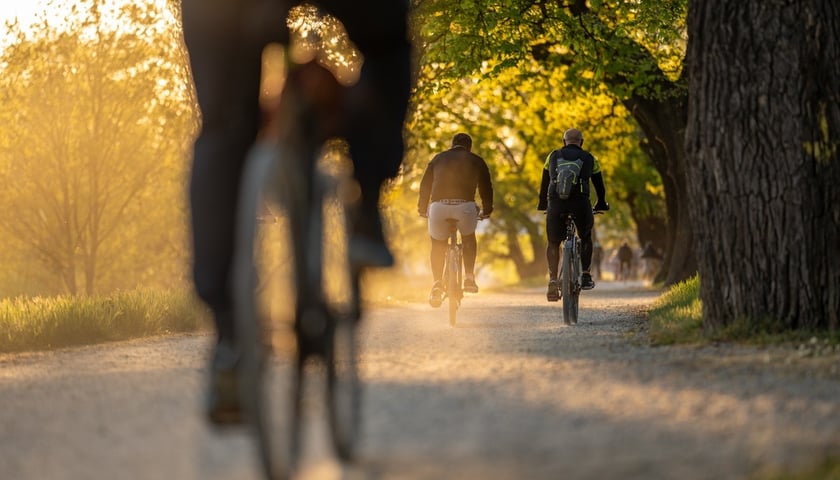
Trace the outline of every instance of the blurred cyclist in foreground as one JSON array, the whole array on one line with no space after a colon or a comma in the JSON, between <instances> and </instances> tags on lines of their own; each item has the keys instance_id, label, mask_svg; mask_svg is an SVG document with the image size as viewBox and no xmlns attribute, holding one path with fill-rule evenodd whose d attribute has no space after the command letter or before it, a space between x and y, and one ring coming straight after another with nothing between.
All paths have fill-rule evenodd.
<instances>
[{"instance_id":1,"label":"blurred cyclist in foreground","mask_svg":"<svg viewBox=\"0 0 840 480\"><path fill-rule=\"evenodd\" d=\"M210 365L207 414L211 422L221 424L241 422L236 370L238 359L232 301L231 272L234 253L235 221L240 179L246 157L261 127L260 92L262 52L265 46L274 42L288 44L289 34L286 19L289 9L298 3L284 0L182 0L183 31L202 117L202 127L194 146L194 156L189 190L193 247L193 277L197 294L212 310L217 339ZM391 266L393 258L384 238L378 206L381 184L397 175L403 154L402 130L409 96L411 47L407 35L408 0L322 0L316 5L341 21L351 40L362 54L364 61L358 82L343 88L337 118L330 118L330 131L348 142L354 166L354 175L361 189L361 202L353 216L350 249L350 259L360 266Z\"/></svg>"}]
</instances>

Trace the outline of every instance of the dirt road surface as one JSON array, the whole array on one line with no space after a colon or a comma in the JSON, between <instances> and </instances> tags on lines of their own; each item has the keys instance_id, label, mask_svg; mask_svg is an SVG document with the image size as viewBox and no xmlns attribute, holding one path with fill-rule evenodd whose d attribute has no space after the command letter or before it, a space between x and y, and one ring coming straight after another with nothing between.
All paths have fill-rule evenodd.
<instances>
[{"instance_id":1,"label":"dirt road surface","mask_svg":"<svg viewBox=\"0 0 840 480\"><path fill-rule=\"evenodd\" d=\"M604 283L582 297L581 324L569 328L560 320L560 304L547 304L542 289L480 294L466 298L457 328L449 327L445 310L418 304L379 308L367 315L362 334L362 360L365 385L363 439L358 463L343 467L333 459L315 401L308 407L305 458L298 477L316 479L742 479L775 469L804 467L828 454L840 454L840 354L826 355L816 370L797 351L726 346L649 348L644 340L644 322L640 316L658 294L639 286ZM0 356L0 478L13 480L176 479L259 479L250 439L242 429L220 433L207 427L199 414L209 336L193 334L51 352Z\"/></svg>"}]
</instances>

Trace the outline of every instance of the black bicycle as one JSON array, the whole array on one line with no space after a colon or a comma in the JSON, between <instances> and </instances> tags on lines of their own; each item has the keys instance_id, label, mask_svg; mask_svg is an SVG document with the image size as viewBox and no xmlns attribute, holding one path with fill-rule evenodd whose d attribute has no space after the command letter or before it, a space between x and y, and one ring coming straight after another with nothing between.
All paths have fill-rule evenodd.
<instances>
[{"instance_id":1,"label":"black bicycle","mask_svg":"<svg viewBox=\"0 0 840 480\"><path fill-rule=\"evenodd\" d=\"M566 235L562 248L563 252L560 268L560 291L563 308L563 317L565 325L576 325L578 321L579 299L582 288L581 276L582 272L580 252L580 239L577 235L573 214L568 212L565 219ZM594 211L593 214L601 214L603 211Z\"/></svg>"},{"instance_id":2,"label":"black bicycle","mask_svg":"<svg viewBox=\"0 0 840 480\"><path fill-rule=\"evenodd\" d=\"M463 287L463 258L462 247L459 232L457 226L459 220L452 218L446 218L449 229L449 233L447 251L445 259L445 265L443 277L443 284L445 291L445 298L448 303L449 323L453 328L456 324L456 317L457 311L464 296Z\"/></svg>"},{"instance_id":3,"label":"black bicycle","mask_svg":"<svg viewBox=\"0 0 840 480\"><path fill-rule=\"evenodd\" d=\"M270 479L288 478L293 474L300 452L302 397L309 364L326 376L326 404L335 452L341 460L352 461L360 424L360 385L358 376L356 327L361 316L359 283L361 271L349 261L346 212L357 189L339 155L325 155L322 146L323 133L317 131L319 107L308 95L305 83L290 75L287 80L274 138L255 146L247 162L241 190L235 271L235 295L239 339L242 350L241 381L243 405L258 446L259 457L266 477ZM258 221L266 209L278 213L276 222Z\"/></svg>"}]
</instances>

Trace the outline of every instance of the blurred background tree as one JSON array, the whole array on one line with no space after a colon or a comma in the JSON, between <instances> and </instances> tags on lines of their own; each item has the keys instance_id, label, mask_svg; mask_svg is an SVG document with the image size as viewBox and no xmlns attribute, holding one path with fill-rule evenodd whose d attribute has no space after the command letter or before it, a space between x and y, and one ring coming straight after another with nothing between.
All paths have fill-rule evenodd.
<instances>
[{"instance_id":1,"label":"blurred background tree","mask_svg":"<svg viewBox=\"0 0 840 480\"><path fill-rule=\"evenodd\" d=\"M0 57L0 90L5 108L0 113L4 127L0 132L0 200L5 208L0 221L5 267L0 275L3 296L25 293L56 293L89 294L144 285L171 285L173 279L184 278L187 255L184 186L192 134L197 126L197 116L177 26L177 12L158 2L116 4L102 0L47 4L44 12L63 12L62 22L51 21L43 14L35 25L7 24L7 37L13 38Z\"/></svg>"}]
</instances>

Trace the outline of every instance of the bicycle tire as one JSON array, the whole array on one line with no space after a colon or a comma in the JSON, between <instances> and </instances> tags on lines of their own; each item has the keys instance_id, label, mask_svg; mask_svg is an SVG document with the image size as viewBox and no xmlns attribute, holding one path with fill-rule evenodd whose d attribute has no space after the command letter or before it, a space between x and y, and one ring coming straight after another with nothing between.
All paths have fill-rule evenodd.
<instances>
[{"instance_id":1,"label":"bicycle tire","mask_svg":"<svg viewBox=\"0 0 840 480\"><path fill-rule=\"evenodd\" d=\"M574 244L574 248L572 258L573 273L572 280L572 307L571 324L575 326L578 322L581 287L581 281L580 283L582 269L581 265L580 250L580 240L576 237Z\"/></svg>"},{"instance_id":2,"label":"bicycle tire","mask_svg":"<svg viewBox=\"0 0 840 480\"><path fill-rule=\"evenodd\" d=\"M448 272L447 279L447 290L449 313L449 322L451 327L455 327L457 320L457 313L462 295L461 286L461 258L459 250L455 247L450 249L448 254L447 265Z\"/></svg>"},{"instance_id":3,"label":"bicycle tire","mask_svg":"<svg viewBox=\"0 0 840 480\"><path fill-rule=\"evenodd\" d=\"M237 317L237 335L241 358L240 371L240 394L245 415L256 441L259 460L265 476L270 479L284 479L292 476L298 453L301 373L296 340L292 340L292 329L287 329L285 336L279 335L280 329L275 325L270 311L266 312L260 301L259 293L263 287L259 283L262 276L259 271L260 243L259 226L256 218L259 202L266 197L265 179L271 178L276 166L277 150L267 146L255 146L246 163L240 195L237 231L237 247L234 260L234 306ZM275 341L287 340L286 345L278 346Z\"/></svg>"},{"instance_id":4,"label":"bicycle tire","mask_svg":"<svg viewBox=\"0 0 840 480\"><path fill-rule=\"evenodd\" d=\"M563 250L561 286L562 293L563 315L564 324L571 325L576 321L576 297L574 294L575 273L574 262L574 246L567 241L564 245Z\"/></svg>"},{"instance_id":5,"label":"bicycle tire","mask_svg":"<svg viewBox=\"0 0 840 480\"><path fill-rule=\"evenodd\" d=\"M330 357L327 362L328 372L328 409L333 445L339 458L346 461L352 461L355 456L355 447L359 436L361 400L361 389L358 373L358 347L355 321L350 318L343 318L336 322L332 336L330 351Z\"/></svg>"}]
</instances>

